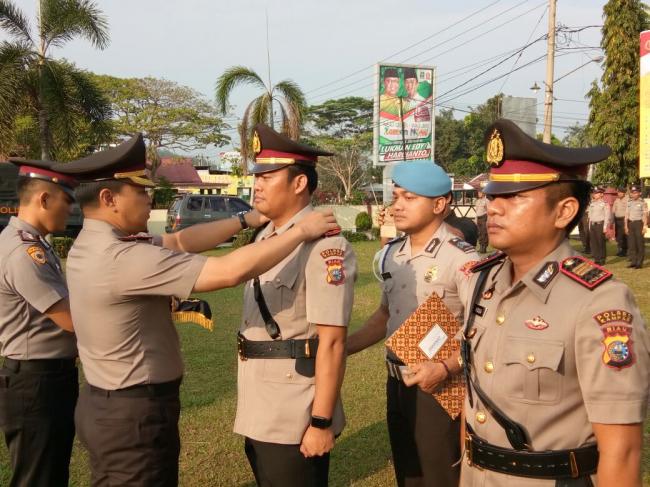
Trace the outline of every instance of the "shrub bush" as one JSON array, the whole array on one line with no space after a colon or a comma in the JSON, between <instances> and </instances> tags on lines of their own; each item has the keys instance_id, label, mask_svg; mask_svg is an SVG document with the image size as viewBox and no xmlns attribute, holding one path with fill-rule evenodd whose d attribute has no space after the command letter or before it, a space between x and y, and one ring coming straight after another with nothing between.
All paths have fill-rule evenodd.
<instances>
[{"instance_id":1,"label":"shrub bush","mask_svg":"<svg viewBox=\"0 0 650 487\"><path fill-rule=\"evenodd\" d=\"M342 236L343 236L350 242L354 242L367 241L369 240L368 236L363 233L354 232L346 230L342 231Z\"/></svg>"},{"instance_id":2,"label":"shrub bush","mask_svg":"<svg viewBox=\"0 0 650 487\"><path fill-rule=\"evenodd\" d=\"M74 239L70 237L54 237L52 246L57 256L61 259L66 259L70 249L74 242Z\"/></svg>"},{"instance_id":3,"label":"shrub bush","mask_svg":"<svg viewBox=\"0 0 650 487\"><path fill-rule=\"evenodd\" d=\"M370 216L367 212L361 212L356 215L355 221L355 225L358 232L369 231L372 227L372 220Z\"/></svg>"},{"instance_id":4,"label":"shrub bush","mask_svg":"<svg viewBox=\"0 0 650 487\"><path fill-rule=\"evenodd\" d=\"M239 232L235 238L232 245L232 249L236 249L244 246L251 242L255 231L255 229L249 228Z\"/></svg>"}]
</instances>

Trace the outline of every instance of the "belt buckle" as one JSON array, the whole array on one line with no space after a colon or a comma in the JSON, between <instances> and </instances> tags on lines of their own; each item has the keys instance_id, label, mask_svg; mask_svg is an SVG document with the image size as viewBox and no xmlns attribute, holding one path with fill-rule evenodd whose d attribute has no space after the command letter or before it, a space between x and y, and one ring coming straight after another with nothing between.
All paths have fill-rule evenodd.
<instances>
[{"instance_id":1,"label":"belt buckle","mask_svg":"<svg viewBox=\"0 0 650 487\"><path fill-rule=\"evenodd\" d=\"M465 442L464 440L465 448L465 452L467 456L468 467L469 466L473 466L472 445L472 441L471 436L466 430L465 435Z\"/></svg>"},{"instance_id":2,"label":"belt buckle","mask_svg":"<svg viewBox=\"0 0 650 487\"><path fill-rule=\"evenodd\" d=\"M244 345L245 339L241 333L237 333L237 349L239 358L242 362L247 360L247 358L244 354Z\"/></svg>"},{"instance_id":3,"label":"belt buckle","mask_svg":"<svg viewBox=\"0 0 650 487\"><path fill-rule=\"evenodd\" d=\"M577 463L576 457L574 451L570 451L569 456L571 472L571 477L575 479L579 477L579 469Z\"/></svg>"}]
</instances>

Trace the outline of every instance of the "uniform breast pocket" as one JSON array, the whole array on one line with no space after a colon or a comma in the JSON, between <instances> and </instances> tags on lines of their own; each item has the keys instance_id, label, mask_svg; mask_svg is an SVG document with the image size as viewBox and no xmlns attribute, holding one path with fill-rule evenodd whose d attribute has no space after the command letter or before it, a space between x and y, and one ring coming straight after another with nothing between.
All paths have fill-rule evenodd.
<instances>
[{"instance_id":1,"label":"uniform breast pocket","mask_svg":"<svg viewBox=\"0 0 650 487\"><path fill-rule=\"evenodd\" d=\"M561 396L563 369L564 343L560 341L540 340L532 340L528 338L508 337L505 342L505 349L503 353L503 365L505 369L505 376L502 384L508 397L521 402L533 404L550 404L558 402Z\"/></svg>"},{"instance_id":2,"label":"uniform breast pocket","mask_svg":"<svg viewBox=\"0 0 650 487\"><path fill-rule=\"evenodd\" d=\"M296 284L298 276L298 271L294 266L283 269L272 281L274 289L274 299L267 299L271 314L279 316L293 316L296 305L297 293L297 288Z\"/></svg>"}]
</instances>

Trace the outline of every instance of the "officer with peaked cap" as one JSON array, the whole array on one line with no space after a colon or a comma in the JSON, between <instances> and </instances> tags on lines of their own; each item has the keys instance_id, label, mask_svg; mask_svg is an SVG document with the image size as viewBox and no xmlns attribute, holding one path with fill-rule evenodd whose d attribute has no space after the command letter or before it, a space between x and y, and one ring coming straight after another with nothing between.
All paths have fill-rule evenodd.
<instances>
[{"instance_id":1,"label":"officer with peaked cap","mask_svg":"<svg viewBox=\"0 0 650 487\"><path fill-rule=\"evenodd\" d=\"M630 196L625 215L625 232L629 240L629 252L630 265L627 267L639 269L643 267L643 262L645 255L645 247L644 236L647 230L648 220L648 205L641 197L641 185L634 185L630 187Z\"/></svg>"},{"instance_id":2,"label":"officer with peaked cap","mask_svg":"<svg viewBox=\"0 0 650 487\"><path fill-rule=\"evenodd\" d=\"M604 265L606 260L606 231L611 219L611 214L610 207L604 199L604 188L596 186L593 190L592 198L587 210L589 218L589 223L590 241L593 257L595 262L600 265Z\"/></svg>"},{"instance_id":3,"label":"officer with peaked cap","mask_svg":"<svg viewBox=\"0 0 650 487\"><path fill-rule=\"evenodd\" d=\"M390 242L379 252L380 275L383 281L381 304L360 330L351 335L348 342L348 353L357 353L392 335L402 324L432 293L436 293L459 321L463 321L464 305L469 299L469 267L477 263L479 258L473 246L459 238L444 220L452 181L442 168L431 161L421 160L397 164L393 170L393 212L397 229L406 234ZM422 486L458 486L459 460L460 418L452 418L431 394L441 386L444 392L447 377L462 370L457 357L438 362L430 362L417 365L406 375L400 371L405 366L388 348L386 352L387 377L387 420L397 484L401 487Z\"/></svg>"},{"instance_id":4,"label":"officer with peaked cap","mask_svg":"<svg viewBox=\"0 0 650 487\"><path fill-rule=\"evenodd\" d=\"M0 353L3 361L0 373L0 430L4 433L13 473L9 485L19 487L68 485L69 464L74 436L74 410L78 393L78 379L75 361L77 352L68 302L68 292L59 259L44 236L65 230L76 180L52 170L52 162L10 159L19 167L17 189L20 205L17 216L11 218L8 225L0 234Z\"/></svg>"},{"instance_id":5,"label":"officer with peaked cap","mask_svg":"<svg viewBox=\"0 0 650 487\"><path fill-rule=\"evenodd\" d=\"M138 135L118 146L57 168L86 182L76 193L85 217L83 228L70 251L67 262L67 277L80 357L88 385L81 392L75 419L80 439L89 451L93 485L175 486L178 482L179 431L179 387L184 372L178 336L172 322L170 298L185 299L192 292L204 292L234 286L266 270L282 260L303 241L313 239L337 227L332 215L318 214L304 220L278 238L235 251L223 257L206 257L195 253L211 249L244 228L258 225L263 221L257 212L192 227L173 234L154 237L144 234L152 202L145 188L154 184L145 173L145 148L142 136Z\"/></svg>"},{"instance_id":6,"label":"officer with peaked cap","mask_svg":"<svg viewBox=\"0 0 650 487\"><path fill-rule=\"evenodd\" d=\"M643 319L629 288L605 269L578 255L567 241L570 232L579 221L589 199L590 185L585 179L588 165L606 159L611 151L606 147L571 149L543 143L525 134L511 121L503 119L494 123L486 133L487 159L491 166L486 193L489 197L488 226L490 244L501 251L474 266L473 291L464 331L463 354L469 384L465 407L466 426L465 459L462 466L461 486L494 487L508 485L543 486L639 485L642 432L650 381L650 344Z\"/></svg>"},{"instance_id":7,"label":"officer with peaked cap","mask_svg":"<svg viewBox=\"0 0 650 487\"><path fill-rule=\"evenodd\" d=\"M302 244L283 261L245 284L242 321L239 332L238 391L237 410L234 431L245 437L245 451L258 485L265 487L322 487L328 485L329 453L345 424L340 394L345 365L345 340L353 304L353 293L356 276L356 259L350 244L339 234ZM256 242L268 242L278 239L316 213L310 204L311 196L318 184L317 157L332 154L294 141L259 123L255 128L254 142L255 162L250 173L255 175L254 207L271 221L256 237Z\"/></svg>"}]
</instances>

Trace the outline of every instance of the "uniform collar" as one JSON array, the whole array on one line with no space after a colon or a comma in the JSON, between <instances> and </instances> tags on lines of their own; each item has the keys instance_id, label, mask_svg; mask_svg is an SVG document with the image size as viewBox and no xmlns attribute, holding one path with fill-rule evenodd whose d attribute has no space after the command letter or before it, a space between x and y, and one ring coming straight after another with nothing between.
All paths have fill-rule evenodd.
<instances>
[{"instance_id":1,"label":"uniform collar","mask_svg":"<svg viewBox=\"0 0 650 487\"><path fill-rule=\"evenodd\" d=\"M427 243L420 252L415 255L411 255L411 240L409 234L398 250L395 255L401 257L406 256L407 260L411 260L422 255L425 255L431 257L435 256L441 244L445 241L453 237L449 231L446 223L443 221L433 234Z\"/></svg>"},{"instance_id":2,"label":"uniform collar","mask_svg":"<svg viewBox=\"0 0 650 487\"><path fill-rule=\"evenodd\" d=\"M34 236L39 238L43 237L37 229L30 224L23 220L17 217L13 216L9 219L8 225L9 225L16 229L29 233Z\"/></svg>"},{"instance_id":3,"label":"uniform collar","mask_svg":"<svg viewBox=\"0 0 650 487\"><path fill-rule=\"evenodd\" d=\"M301 210L292 216L290 220L280 227L276 228L273 222L269 223L265 229L261 232L261 238L268 238L268 237L281 235L307 216L310 212L315 211L311 205L307 205Z\"/></svg>"},{"instance_id":4,"label":"uniform collar","mask_svg":"<svg viewBox=\"0 0 650 487\"><path fill-rule=\"evenodd\" d=\"M549 295L558 278L559 270L559 263L564 259L576 254L566 238L562 243L546 256L535 266L517 283L513 286L511 281L512 277L512 261L507 257L501 266L497 268L492 277L491 281L497 293L502 294L509 293L522 286L527 287L531 293L544 303L546 303ZM496 278L501 275L501 280Z\"/></svg>"},{"instance_id":5,"label":"uniform collar","mask_svg":"<svg viewBox=\"0 0 650 487\"><path fill-rule=\"evenodd\" d=\"M105 221L96 219L88 218L84 218L83 225L83 230L101 233L108 233L112 234L117 237L123 237L127 235L127 234L121 231L116 227Z\"/></svg>"}]
</instances>

